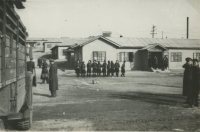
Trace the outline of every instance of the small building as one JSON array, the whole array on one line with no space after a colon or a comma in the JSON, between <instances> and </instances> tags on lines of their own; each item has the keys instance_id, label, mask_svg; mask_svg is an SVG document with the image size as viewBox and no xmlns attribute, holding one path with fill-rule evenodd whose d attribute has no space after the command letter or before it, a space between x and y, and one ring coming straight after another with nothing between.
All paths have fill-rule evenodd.
<instances>
[{"instance_id":1,"label":"small building","mask_svg":"<svg viewBox=\"0 0 200 132\"><path fill-rule=\"evenodd\" d=\"M57 45L55 46L54 47L49 50L51 50L52 58L55 59L59 59L64 60L62 59L67 59L66 56L65 52L66 54L66 52L64 51L70 47L69 45Z\"/></svg>"},{"instance_id":2,"label":"small building","mask_svg":"<svg viewBox=\"0 0 200 132\"><path fill-rule=\"evenodd\" d=\"M28 38L26 41L27 44L33 47L42 47L42 43L48 41L47 39L41 38Z\"/></svg>"},{"instance_id":3,"label":"small building","mask_svg":"<svg viewBox=\"0 0 200 132\"><path fill-rule=\"evenodd\" d=\"M67 68L72 69L74 69L75 64L74 51L74 47L78 45L79 44L75 44L71 46L67 49L65 50L64 51L66 56L67 62Z\"/></svg>"},{"instance_id":4,"label":"small building","mask_svg":"<svg viewBox=\"0 0 200 132\"><path fill-rule=\"evenodd\" d=\"M43 45L43 52L46 53L51 53L51 49L55 46L61 44L61 42L44 42Z\"/></svg>"},{"instance_id":5,"label":"small building","mask_svg":"<svg viewBox=\"0 0 200 132\"><path fill-rule=\"evenodd\" d=\"M83 43L79 44L74 47L74 57L75 61L79 60L87 62L89 60L96 60L102 63L104 60L109 61L107 60L114 61L119 60L121 66L124 60L126 63L126 70L149 70L152 66L152 62L154 57L156 56L160 63L164 57L168 57L168 65L169 69L180 69L185 62L186 57L196 58L200 59L200 39L170 39L148 38L135 38L113 37L108 37L98 36Z\"/></svg>"}]
</instances>

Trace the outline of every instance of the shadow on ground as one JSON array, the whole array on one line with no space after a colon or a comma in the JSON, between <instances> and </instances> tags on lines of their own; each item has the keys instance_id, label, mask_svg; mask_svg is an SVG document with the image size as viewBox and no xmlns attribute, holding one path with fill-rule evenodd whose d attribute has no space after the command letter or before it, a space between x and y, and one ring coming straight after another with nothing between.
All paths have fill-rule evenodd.
<instances>
[{"instance_id":1,"label":"shadow on ground","mask_svg":"<svg viewBox=\"0 0 200 132\"><path fill-rule=\"evenodd\" d=\"M52 97L50 95L46 94L34 93L33 94L33 95L46 97Z\"/></svg>"},{"instance_id":2,"label":"shadow on ground","mask_svg":"<svg viewBox=\"0 0 200 132\"><path fill-rule=\"evenodd\" d=\"M117 92L119 93L114 93L107 95L111 98L125 99L130 100L137 100L149 103L160 105L166 105L177 106L177 104L183 104L184 100L185 102L185 97L181 95L175 94L158 94L154 93L138 92Z\"/></svg>"}]
</instances>

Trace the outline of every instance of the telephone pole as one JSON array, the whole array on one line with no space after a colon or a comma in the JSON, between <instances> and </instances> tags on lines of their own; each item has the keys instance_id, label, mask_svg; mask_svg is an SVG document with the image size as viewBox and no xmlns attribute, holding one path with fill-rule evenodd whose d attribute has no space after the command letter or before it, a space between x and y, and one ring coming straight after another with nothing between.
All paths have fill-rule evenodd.
<instances>
[{"instance_id":1,"label":"telephone pole","mask_svg":"<svg viewBox=\"0 0 200 132\"><path fill-rule=\"evenodd\" d=\"M153 25L152 29L150 34L152 34L152 38L154 38L154 34L158 34L156 33L155 32L156 29L154 28L157 27Z\"/></svg>"}]
</instances>

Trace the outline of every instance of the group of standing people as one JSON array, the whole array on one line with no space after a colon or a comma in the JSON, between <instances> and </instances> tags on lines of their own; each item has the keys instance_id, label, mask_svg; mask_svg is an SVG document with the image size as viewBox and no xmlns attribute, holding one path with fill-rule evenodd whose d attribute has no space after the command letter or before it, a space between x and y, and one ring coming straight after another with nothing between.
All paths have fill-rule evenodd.
<instances>
[{"instance_id":1,"label":"group of standing people","mask_svg":"<svg viewBox=\"0 0 200 132\"><path fill-rule=\"evenodd\" d=\"M168 58L169 57L165 56L162 58L160 59L156 57L158 56L154 56L153 61L150 57L149 62L150 60L150 66L154 68L154 69L158 69L167 70L168 66Z\"/></svg>"},{"instance_id":2,"label":"group of standing people","mask_svg":"<svg viewBox=\"0 0 200 132\"><path fill-rule=\"evenodd\" d=\"M197 59L193 59L193 61L190 57L186 58L186 62L183 66L184 70L185 69L184 73L183 82L183 95L187 97L187 99L185 103L188 104L189 104L190 107L197 106L195 107L199 107L198 96L200 88L200 75L199 60Z\"/></svg>"},{"instance_id":3,"label":"group of standing people","mask_svg":"<svg viewBox=\"0 0 200 132\"><path fill-rule=\"evenodd\" d=\"M46 59L39 58L38 60L38 64L39 68L42 68L41 77L40 77L42 80L42 84L46 83L44 82L46 81L49 85L49 89L51 93L51 97L55 97L57 96L56 92L58 89L58 84L57 69L57 65L55 64L53 59L48 60L50 61L50 67L48 71L48 65L46 61ZM33 59L34 58L30 58L30 61L27 62L27 71L31 72L34 76L33 81L33 86L35 82L37 84L35 80L34 82L34 78L36 78L35 62L34 64Z\"/></svg>"},{"instance_id":4,"label":"group of standing people","mask_svg":"<svg viewBox=\"0 0 200 132\"><path fill-rule=\"evenodd\" d=\"M102 65L99 60L98 63L95 59L93 63L92 64L90 59L87 64L86 66L83 60L83 62L77 61L77 63L75 65L75 71L77 75L77 77L80 77L80 74L83 78L84 77L87 75L87 77L92 77L90 76L97 77L97 76L100 77L101 75L101 73L103 73L103 77L104 77L108 76L106 77L114 76L114 74L115 72L117 77L119 76L119 72L120 66L119 62L117 59L115 63L112 62L114 61L108 61L107 64L105 59ZM125 77L125 61L124 61L121 67L121 77Z\"/></svg>"}]
</instances>

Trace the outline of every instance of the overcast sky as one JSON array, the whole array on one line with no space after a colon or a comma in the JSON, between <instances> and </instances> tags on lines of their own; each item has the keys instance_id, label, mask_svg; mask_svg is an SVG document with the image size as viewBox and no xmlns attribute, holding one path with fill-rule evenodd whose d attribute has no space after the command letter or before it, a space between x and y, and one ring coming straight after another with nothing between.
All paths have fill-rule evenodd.
<instances>
[{"instance_id":1,"label":"overcast sky","mask_svg":"<svg viewBox=\"0 0 200 132\"><path fill-rule=\"evenodd\" d=\"M162 38L162 30L164 38L167 36L169 38L186 38L186 18L189 17L189 22L190 27L189 38L194 39L200 39L200 14L199 10L200 6L200 0L192 0L197 2L191 2L191 0L28 0L24 3L25 9L17 11L21 18L29 33L29 37L63 37L84 38L90 36L94 36L99 35L101 31L111 31L113 37L117 37L121 34L124 37L129 37L150 38L152 37L150 33L154 24L156 27L156 33L155 38Z\"/></svg>"}]
</instances>

